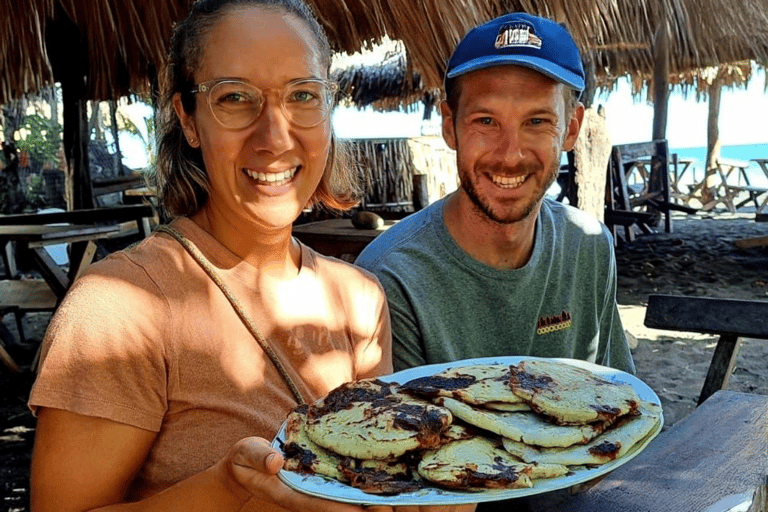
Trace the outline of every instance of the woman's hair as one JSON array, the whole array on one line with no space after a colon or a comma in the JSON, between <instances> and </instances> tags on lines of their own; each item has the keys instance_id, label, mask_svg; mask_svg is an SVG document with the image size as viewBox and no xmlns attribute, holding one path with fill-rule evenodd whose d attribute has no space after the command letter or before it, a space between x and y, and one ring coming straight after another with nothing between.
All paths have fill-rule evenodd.
<instances>
[{"instance_id":1,"label":"woman's hair","mask_svg":"<svg viewBox=\"0 0 768 512\"><path fill-rule=\"evenodd\" d=\"M194 94L190 92L194 87L194 73L200 65L206 36L219 21L233 10L253 6L261 6L285 12L303 21L313 35L326 71L331 67L331 49L326 34L309 7L301 0L199 0L194 3L188 16L175 26L171 37L168 64L163 81L163 89L160 99L159 147L155 178L160 203L171 217L193 215L204 205L209 197L208 178L200 149L191 147L184 136L180 121L173 108L173 96L180 92L182 107L187 114L194 113L196 106ZM349 152L331 132L331 144L326 167L322 179L307 206L317 205L332 209L345 210L356 205L359 191L356 171L350 164Z\"/></svg>"}]
</instances>

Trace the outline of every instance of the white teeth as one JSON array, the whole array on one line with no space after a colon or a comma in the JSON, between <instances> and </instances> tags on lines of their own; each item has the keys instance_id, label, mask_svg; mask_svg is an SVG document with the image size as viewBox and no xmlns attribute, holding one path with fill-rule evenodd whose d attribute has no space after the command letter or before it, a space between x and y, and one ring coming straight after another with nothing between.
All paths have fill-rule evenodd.
<instances>
[{"instance_id":1,"label":"white teeth","mask_svg":"<svg viewBox=\"0 0 768 512\"><path fill-rule=\"evenodd\" d=\"M493 182L503 188L516 188L522 185L525 180L525 176L510 177L504 176L494 175L492 178Z\"/></svg>"},{"instance_id":2,"label":"white teeth","mask_svg":"<svg viewBox=\"0 0 768 512\"><path fill-rule=\"evenodd\" d=\"M262 183L266 183L273 186L279 186L287 183L292 179L296 172L297 168L295 168L282 172L275 172L269 173L259 172L255 172L248 169L244 169L245 173L250 177L255 180Z\"/></svg>"}]
</instances>

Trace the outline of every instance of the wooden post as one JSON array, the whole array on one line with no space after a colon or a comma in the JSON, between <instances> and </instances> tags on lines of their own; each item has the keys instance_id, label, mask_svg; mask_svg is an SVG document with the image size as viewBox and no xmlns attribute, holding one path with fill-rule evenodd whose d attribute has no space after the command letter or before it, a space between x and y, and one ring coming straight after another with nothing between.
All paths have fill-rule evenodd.
<instances>
[{"instance_id":1,"label":"wooden post","mask_svg":"<svg viewBox=\"0 0 768 512\"><path fill-rule=\"evenodd\" d=\"M55 80L61 83L63 107L63 142L68 171L66 185L67 209L93 208L93 199L88 152L88 142L89 138L87 116L87 103L86 98L88 78L88 44L78 27L68 16L65 10L57 3L54 18L46 28L45 38L46 48ZM68 41L65 46L61 41Z\"/></svg>"},{"instance_id":2,"label":"wooden post","mask_svg":"<svg viewBox=\"0 0 768 512\"><path fill-rule=\"evenodd\" d=\"M62 80L64 123L64 145L71 179L69 183L71 191L68 195L68 210L93 208L93 198L90 173L89 169L88 144L89 138L87 116L87 101L81 98L85 90L76 87L74 82L66 83Z\"/></svg>"},{"instance_id":3,"label":"wooden post","mask_svg":"<svg viewBox=\"0 0 768 512\"><path fill-rule=\"evenodd\" d=\"M669 87L669 36L667 28L666 17L659 25L654 38L653 54L654 58L653 87L653 96L654 112L652 140L666 139Z\"/></svg>"}]
</instances>

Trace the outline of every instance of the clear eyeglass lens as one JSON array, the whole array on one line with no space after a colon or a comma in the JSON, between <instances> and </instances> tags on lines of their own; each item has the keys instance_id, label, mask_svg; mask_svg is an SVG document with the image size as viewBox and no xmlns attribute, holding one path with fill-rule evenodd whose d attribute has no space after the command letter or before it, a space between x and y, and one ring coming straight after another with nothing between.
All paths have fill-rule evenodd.
<instances>
[{"instance_id":1,"label":"clear eyeglass lens","mask_svg":"<svg viewBox=\"0 0 768 512\"><path fill-rule=\"evenodd\" d=\"M263 93L256 87L246 83L233 81L225 81L214 84L209 91L209 102L213 115L224 127L232 129L242 129L252 124L261 113L264 103ZM288 84L281 92L281 107L290 122L301 127L313 127L327 119L333 104L335 90L331 84L317 80L304 80Z\"/></svg>"}]
</instances>

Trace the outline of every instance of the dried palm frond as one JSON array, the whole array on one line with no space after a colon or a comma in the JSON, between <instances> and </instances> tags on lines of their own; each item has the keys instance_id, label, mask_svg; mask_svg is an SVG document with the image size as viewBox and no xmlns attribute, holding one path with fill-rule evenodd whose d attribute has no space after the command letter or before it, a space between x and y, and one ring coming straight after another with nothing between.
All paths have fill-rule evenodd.
<instances>
[{"instance_id":1,"label":"dried palm frond","mask_svg":"<svg viewBox=\"0 0 768 512\"><path fill-rule=\"evenodd\" d=\"M768 0L308 0L322 22L336 51L349 53L370 48L386 38L402 41L405 58L397 64L402 80L388 83L387 95L381 95L380 105L407 104L441 87L446 61L456 43L472 26L505 12L523 11L546 16L567 25L581 49L594 63L596 83L607 88L620 76L629 75L638 84L645 84L652 76L654 35L661 26L669 35L670 80L719 64L754 60L764 67L768 60ZM70 18L79 31L85 47L89 73L87 99L112 99L132 93L147 93L150 75L164 64L171 27L189 10L192 0L29 0L0 2L0 105L53 82L52 70L45 44L45 35L57 16ZM742 80L742 75L726 74L724 80ZM399 82L402 87L399 98L395 93Z\"/></svg>"}]
</instances>

